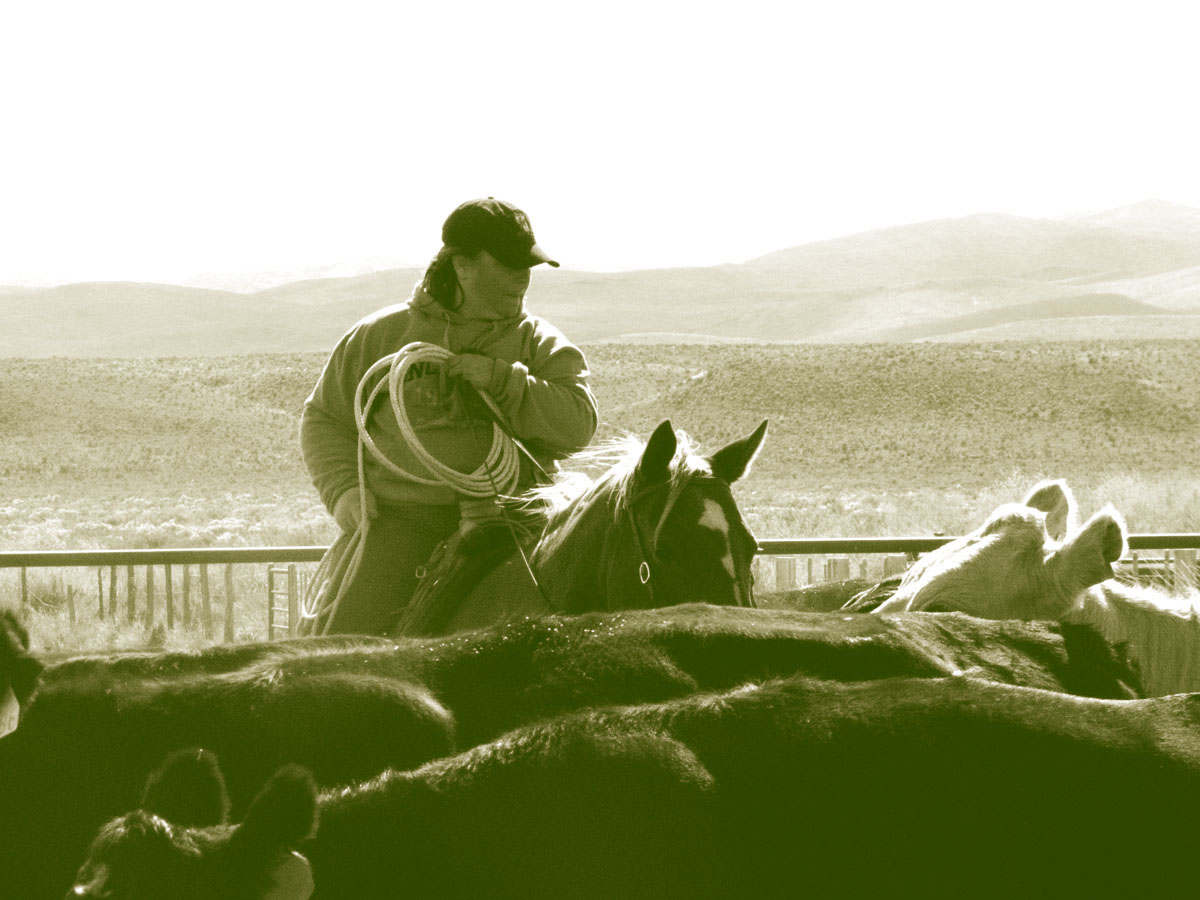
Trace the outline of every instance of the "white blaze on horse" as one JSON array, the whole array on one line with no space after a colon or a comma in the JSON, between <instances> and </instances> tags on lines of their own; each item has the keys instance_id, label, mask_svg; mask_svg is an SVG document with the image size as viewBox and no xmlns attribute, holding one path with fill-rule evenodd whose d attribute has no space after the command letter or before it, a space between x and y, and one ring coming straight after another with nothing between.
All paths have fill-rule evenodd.
<instances>
[{"instance_id":1,"label":"white blaze on horse","mask_svg":"<svg viewBox=\"0 0 1200 900\"><path fill-rule=\"evenodd\" d=\"M873 610L881 614L918 610L961 611L978 617L997 619L1050 619L1094 626L1109 642L1125 645L1141 676L1143 692L1149 696L1200 690L1200 615L1193 601L1148 588L1125 585L1113 579L1113 566L1126 551L1126 526L1118 511L1108 506L1077 528L1074 498L1063 481L1049 481L1038 484L1021 503L1007 504L996 509L980 528L929 553L905 573L894 595Z\"/></svg>"}]
</instances>

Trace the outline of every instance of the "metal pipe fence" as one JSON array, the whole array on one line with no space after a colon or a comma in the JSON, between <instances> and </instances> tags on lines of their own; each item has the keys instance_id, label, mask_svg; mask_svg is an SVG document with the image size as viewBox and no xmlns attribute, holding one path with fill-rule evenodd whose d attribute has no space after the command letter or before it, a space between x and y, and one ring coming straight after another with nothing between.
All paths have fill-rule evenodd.
<instances>
[{"instance_id":1,"label":"metal pipe fence","mask_svg":"<svg viewBox=\"0 0 1200 900\"><path fill-rule=\"evenodd\" d=\"M267 638L294 634L298 596L302 594L305 573L297 571L296 563L317 563L328 548L319 545L237 548L158 548L152 549L0 551L0 569L18 569L21 604L29 604L28 569L96 567L97 617L117 620L122 599L129 624L141 618L148 629L155 625L159 594L154 567L161 567L162 625L176 627L176 584L181 585L179 622L185 626L202 625L207 640L215 636L209 566L224 566L223 640L235 640L235 565L267 564ZM902 571L915 557L956 539L950 536L933 536L776 539L759 541L759 574L769 574L777 592L804 584L868 576L866 557L884 556L880 577ZM1128 535L1129 556L1121 564L1134 578L1152 576L1173 587L1194 587L1197 582L1197 552L1200 548L1200 533L1150 533ZM71 622L75 621L78 596L72 587L67 596ZM144 570L140 615L138 608L138 569ZM1142 556L1145 550L1167 551L1161 556ZM122 596L117 586L123 572L125 589ZM172 567L180 567L182 578L176 582ZM197 586L200 594L198 608L194 605ZM859 557L856 571L850 556ZM824 557L822 566L816 566L817 557ZM764 557L774 557L772 566Z\"/></svg>"}]
</instances>

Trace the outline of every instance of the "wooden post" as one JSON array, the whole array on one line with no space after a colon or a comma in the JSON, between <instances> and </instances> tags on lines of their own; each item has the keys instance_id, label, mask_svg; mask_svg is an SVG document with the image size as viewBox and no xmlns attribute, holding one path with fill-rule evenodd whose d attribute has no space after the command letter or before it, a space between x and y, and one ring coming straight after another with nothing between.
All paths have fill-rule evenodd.
<instances>
[{"instance_id":1,"label":"wooden post","mask_svg":"<svg viewBox=\"0 0 1200 900\"><path fill-rule=\"evenodd\" d=\"M234 640L234 597L233 574L233 563L227 563L225 570L225 610L224 641L231 644Z\"/></svg>"},{"instance_id":2,"label":"wooden post","mask_svg":"<svg viewBox=\"0 0 1200 900\"><path fill-rule=\"evenodd\" d=\"M76 604L75 602L76 590L73 584L67 586L65 590L68 608L69 617L69 621L72 627L76 624Z\"/></svg>"},{"instance_id":3,"label":"wooden post","mask_svg":"<svg viewBox=\"0 0 1200 900\"><path fill-rule=\"evenodd\" d=\"M794 557L776 557L775 562L776 591L793 590L796 586L796 561Z\"/></svg>"},{"instance_id":4,"label":"wooden post","mask_svg":"<svg viewBox=\"0 0 1200 900\"><path fill-rule=\"evenodd\" d=\"M1173 585L1176 592L1187 591L1195 586L1194 576L1196 563L1197 553L1196 549L1181 549L1176 551L1173 569Z\"/></svg>"},{"instance_id":5,"label":"wooden post","mask_svg":"<svg viewBox=\"0 0 1200 900\"><path fill-rule=\"evenodd\" d=\"M184 564L183 568L182 597L182 604L183 624L186 629L190 628L192 624L191 608L190 601L190 587L191 583L190 570L190 566Z\"/></svg>"},{"instance_id":6,"label":"wooden post","mask_svg":"<svg viewBox=\"0 0 1200 900\"><path fill-rule=\"evenodd\" d=\"M117 583L117 566L109 566L109 616L111 620L115 621L117 614L116 589Z\"/></svg>"},{"instance_id":7,"label":"wooden post","mask_svg":"<svg viewBox=\"0 0 1200 900\"><path fill-rule=\"evenodd\" d=\"M164 564L164 583L165 603L167 630L173 630L174 626L173 590L172 573L172 568L170 564Z\"/></svg>"},{"instance_id":8,"label":"wooden post","mask_svg":"<svg viewBox=\"0 0 1200 900\"><path fill-rule=\"evenodd\" d=\"M154 605L154 574L152 565L147 565L145 577L146 589L146 599L145 626L148 631L153 627L155 614Z\"/></svg>"},{"instance_id":9,"label":"wooden post","mask_svg":"<svg viewBox=\"0 0 1200 900\"><path fill-rule=\"evenodd\" d=\"M814 558L810 555L807 560L807 579L806 584L811 585L814 583Z\"/></svg>"},{"instance_id":10,"label":"wooden post","mask_svg":"<svg viewBox=\"0 0 1200 900\"><path fill-rule=\"evenodd\" d=\"M299 600L299 589L297 569L297 565L293 563L288 566L288 633L289 637L295 637L299 618L298 608Z\"/></svg>"},{"instance_id":11,"label":"wooden post","mask_svg":"<svg viewBox=\"0 0 1200 900\"><path fill-rule=\"evenodd\" d=\"M134 567L131 565L126 567L128 616L128 623L133 624L136 620L136 584Z\"/></svg>"},{"instance_id":12,"label":"wooden post","mask_svg":"<svg viewBox=\"0 0 1200 900\"><path fill-rule=\"evenodd\" d=\"M860 560L859 571L860 578L864 580L867 578L867 568L868 570L867 561L864 559Z\"/></svg>"},{"instance_id":13,"label":"wooden post","mask_svg":"<svg viewBox=\"0 0 1200 900\"><path fill-rule=\"evenodd\" d=\"M20 594L22 607L27 607L29 604L28 594L27 571L23 566L20 570Z\"/></svg>"},{"instance_id":14,"label":"wooden post","mask_svg":"<svg viewBox=\"0 0 1200 900\"><path fill-rule=\"evenodd\" d=\"M826 560L825 569L825 581L841 581L848 580L850 576L850 561L848 557L831 557Z\"/></svg>"},{"instance_id":15,"label":"wooden post","mask_svg":"<svg viewBox=\"0 0 1200 900\"><path fill-rule=\"evenodd\" d=\"M98 598L98 611L97 615L98 619L103 620L104 616L104 596L103 573L103 567L97 567L97 574Z\"/></svg>"},{"instance_id":16,"label":"wooden post","mask_svg":"<svg viewBox=\"0 0 1200 900\"><path fill-rule=\"evenodd\" d=\"M208 564L200 564L200 578L202 605L202 614L204 634L206 639L211 641L213 637L213 624L210 597Z\"/></svg>"}]
</instances>

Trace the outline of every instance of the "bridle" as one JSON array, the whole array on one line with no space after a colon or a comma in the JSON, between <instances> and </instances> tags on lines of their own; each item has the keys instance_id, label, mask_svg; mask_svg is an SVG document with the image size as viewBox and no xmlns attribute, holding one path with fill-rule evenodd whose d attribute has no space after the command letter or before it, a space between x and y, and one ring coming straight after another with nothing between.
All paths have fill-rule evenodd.
<instances>
[{"instance_id":1,"label":"bridle","mask_svg":"<svg viewBox=\"0 0 1200 900\"><path fill-rule=\"evenodd\" d=\"M640 559L638 570L639 582L646 587L649 597L649 609L657 606L654 587L653 566L660 569L662 564L657 555L657 549L660 536L666 521L688 483L688 479L682 478L671 484L667 498L652 535L648 552L643 541L634 512L634 505L648 495L657 491L663 485L659 484L651 486L636 494L625 504L625 511Z\"/></svg>"}]
</instances>

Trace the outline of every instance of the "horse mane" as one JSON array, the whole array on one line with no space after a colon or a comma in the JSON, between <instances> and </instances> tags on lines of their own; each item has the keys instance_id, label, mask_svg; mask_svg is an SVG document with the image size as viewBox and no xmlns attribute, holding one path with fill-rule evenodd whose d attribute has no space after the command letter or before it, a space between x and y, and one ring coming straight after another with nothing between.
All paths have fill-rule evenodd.
<instances>
[{"instance_id":1,"label":"horse mane","mask_svg":"<svg viewBox=\"0 0 1200 900\"><path fill-rule=\"evenodd\" d=\"M572 454L562 461L562 467L549 484L536 486L511 500L516 506L545 518L541 533L533 551L536 557L555 551L586 515L602 508L614 522L628 505L635 485L637 468L647 442L633 434L625 434ZM668 466L668 485L674 490L695 474L711 472L710 465L685 431L675 429L676 450Z\"/></svg>"}]
</instances>

